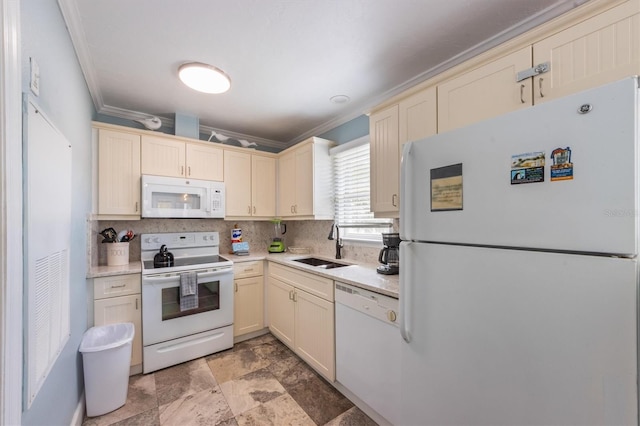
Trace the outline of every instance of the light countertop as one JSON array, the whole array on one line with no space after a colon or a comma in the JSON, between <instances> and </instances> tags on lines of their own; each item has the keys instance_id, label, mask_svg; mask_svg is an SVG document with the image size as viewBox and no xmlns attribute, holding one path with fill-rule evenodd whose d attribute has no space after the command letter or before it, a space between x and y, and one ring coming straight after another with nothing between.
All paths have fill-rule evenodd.
<instances>
[{"instance_id":1,"label":"light countertop","mask_svg":"<svg viewBox=\"0 0 640 426\"><path fill-rule=\"evenodd\" d=\"M398 298L399 292L399 275L384 275L376 272L377 264L355 264L347 260L337 260L329 257L310 254L300 254L257 252L244 256L240 256L224 254L223 256L234 262L243 262L259 260L266 260L309 272L348 284L352 285L395 298ZM305 258L312 257L329 260L340 263L351 264L344 267L329 269L324 269L293 261L297 259Z\"/></svg>"},{"instance_id":2,"label":"light countertop","mask_svg":"<svg viewBox=\"0 0 640 426\"><path fill-rule=\"evenodd\" d=\"M142 265L140 261L134 261L126 265L118 266L92 266L89 270L87 274L87 278L91 278L121 275L141 273Z\"/></svg>"},{"instance_id":3,"label":"light countertop","mask_svg":"<svg viewBox=\"0 0 640 426\"><path fill-rule=\"evenodd\" d=\"M399 290L399 276L378 274L376 270L377 265L371 264L354 264L348 260L336 260L329 257L307 254L270 253L266 252L253 252L248 255L240 256L225 253L221 255L235 263L254 261L267 260L329 278L338 281L395 298L398 298ZM119 275L141 273L141 261L135 261L123 266L92 266L88 272L87 278L92 278ZM324 269L293 261L304 257L313 257L349 264L349 266L331 269Z\"/></svg>"}]
</instances>

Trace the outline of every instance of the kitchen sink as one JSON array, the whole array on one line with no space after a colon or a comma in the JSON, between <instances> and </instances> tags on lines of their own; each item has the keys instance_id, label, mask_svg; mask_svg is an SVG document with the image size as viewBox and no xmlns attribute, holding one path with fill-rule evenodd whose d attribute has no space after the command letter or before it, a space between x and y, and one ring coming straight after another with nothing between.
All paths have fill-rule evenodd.
<instances>
[{"instance_id":1,"label":"kitchen sink","mask_svg":"<svg viewBox=\"0 0 640 426\"><path fill-rule=\"evenodd\" d=\"M325 269L330 269L342 267L350 265L347 264L339 263L328 260L312 257L307 258L294 259L294 261L306 264L312 266Z\"/></svg>"}]
</instances>

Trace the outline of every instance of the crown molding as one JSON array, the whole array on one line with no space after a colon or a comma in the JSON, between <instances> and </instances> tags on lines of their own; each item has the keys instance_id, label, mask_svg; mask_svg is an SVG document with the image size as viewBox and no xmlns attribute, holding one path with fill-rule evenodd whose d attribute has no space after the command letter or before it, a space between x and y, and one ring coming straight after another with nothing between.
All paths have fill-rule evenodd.
<instances>
[{"instance_id":1,"label":"crown molding","mask_svg":"<svg viewBox=\"0 0 640 426\"><path fill-rule=\"evenodd\" d=\"M94 66L91 57L81 21L79 12L75 0L58 0L58 4L69 33L83 74L96 110L100 111L104 104L101 92L98 85L94 70Z\"/></svg>"},{"instance_id":2,"label":"crown molding","mask_svg":"<svg viewBox=\"0 0 640 426\"><path fill-rule=\"evenodd\" d=\"M598 0L559 0L542 11L523 20L498 34L435 66L400 84L371 98L366 102L354 105L338 117L334 118L315 127L286 142L272 140L201 125L200 133L220 132L235 139L245 139L262 145L280 149L285 149L313 136L325 133L364 114L369 114L374 108L396 96L456 66L528 31L581 5L592 1L597 4ZM95 76L93 64L82 27L78 9L74 0L57 0L68 28L83 73L97 112L103 114L131 120L149 118L151 114L105 105ZM174 118L159 116L162 120L164 125L174 126Z\"/></svg>"}]
</instances>

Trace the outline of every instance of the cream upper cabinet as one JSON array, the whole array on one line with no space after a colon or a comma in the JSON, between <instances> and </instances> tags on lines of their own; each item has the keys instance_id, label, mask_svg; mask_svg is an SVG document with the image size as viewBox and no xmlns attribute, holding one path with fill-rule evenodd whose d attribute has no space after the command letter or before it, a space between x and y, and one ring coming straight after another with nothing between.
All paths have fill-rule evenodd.
<instances>
[{"instance_id":1,"label":"cream upper cabinet","mask_svg":"<svg viewBox=\"0 0 640 426\"><path fill-rule=\"evenodd\" d=\"M397 104L386 109L370 115L370 196L371 210L375 213L386 213L397 216L399 207L399 159L399 108Z\"/></svg>"},{"instance_id":2,"label":"cream upper cabinet","mask_svg":"<svg viewBox=\"0 0 640 426\"><path fill-rule=\"evenodd\" d=\"M130 219L135 219L129 216L140 217L140 136L136 134L100 128L98 132L98 215L123 215Z\"/></svg>"},{"instance_id":3,"label":"cream upper cabinet","mask_svg":"<svg viewBox=\"0 0 640 426\"><path fill-rule=\"evenodd\" d=\"M333 219L333 184L331 162L328 150L335 144L330 141L314 137L282 152L278 159L278 215L284 218L307 219Z\"/></svg>"},{"instance_id":4,"label":"cream upper cabinet","mask_svg":"<svg viewBox=\"0 0 640 426\"><path fill-rule=\"evenodd\" d=\"M222 148L199 143L192 143L186 142L186 177L194 179L220 181L224 180L223 170L224 152Z\"/></svg>"},{"instance_id":5,"label":"cream upper cabinet","mask_svg":"<svg viewBox=\"0 0 640 426\"><path fill-rule=\"evenodd\" d=\"M227 150L224 151L224 176L226 200L225 201L225 214L228 218L237 216L242 217L251 216L251 156L249 153Z\"/></svg>"},{"instance_id":6,"label":"cream upper cabinet","mask_svg":"<svg viewBox=\"0 0 640 426\"><path fill-rule=\"evenodd\" d=\"M185 177L185 163L186 155L184 142L168 138L143 135L141 143L141 170L142 174L176 177Z\"/></svg>"},{"instance_id":7,"label":"cream upper cabinet","mask_svg":"<svg viewBox=\"0 0 640 426\"><path fill-rule=\"evenodd\" d=\"M292 151L280 156L278 160L278 185L279 189L278 194L278 212L279 216L294 216L294 206L296 202L296 184L295 179L296 167L295 160L296 162L295 152Z\"/></svg>"},{"instance_id":8,"label":"cream upper cabinet","mask_svg":"<svg viewBox=\"0 0 640 426\"><path fill-rule=\"evenodd\" d=\"M251 192L252 208L251 212L252 216L257 217L272 218L276 216L276 192L277 170L277 162L276 158L252 154L251 159Z\"/></svg>"},{"instance_id":9,"label":"cream upper cabinet","mask_svg":"<svg viewBox=\"0 0 640 426\"><path fill-rule=\"evenodd\" d=\"M640 75L640 0L631 0L557 33L534 44L533 49L534 64L549 62L550 66L549 72L534 77L534 91L535 103L539 103L608 83L633 75Z\"/></svg>"},{"instance_id":10,"label":"cream upper cabinet","mask_svg":"<svg viewBox=\"0 0 640 426\"><path fill-rule=\"evenodd\" d=\"M141 143L141 174L175 177L182 177L196 179L223 181L223 172L224 152L222 148L201 143L191 143L172 138L147 135L143 135Z\"/></svg>"},{"instance_id":11,"label":"cream upper cabinet","mask_svg":"<svg viewBox=\"0 0 640 426\"><path fill-rule=\"evenodd\" d=\"M398 105L371 115L370 120L370 145L372 210L376 217L398 217L400 163L403 147L406 142L421 139L437 133L437 116L436 87L431 87L416 93L400 101Z\"/></svg>"},{"instance_id":12,"label":"cream upper cabinet","mask_svg":"<svg viewBox=\"0 0 640 426\"><path fill-rule=\"evenodd\" d=\"M224 150L224 178L226 189L226 214L228 218L234 217L273 218L276 214L276 158L257 154L232 150Z\"/></svg>"},{"instance_id":13,"label":"cream upper cabinet","mask_svg":"<svg viewBox=\"0 0 640 426\"><path fill-rule=\"evenodd\" d=\"M254 261L252 262L234 263L234 285L235 289L234 302L234 337L257 331L262 330L264 326L264 290L263 261Z\"/></svg>"},{"instance_id":14,"label":"cream upper cabinet","mask_svg":"<svg viewBox=\"0 0 640 426\"><path fill-rule=\"evenodd\" d=\"M516 83L517 73L521 71L532 67L532 47L528 46L519 50L453 78L439 85L437 89L438 105L438 133L457 128L532 105L532 82L530 78Z\"/></svg>"},{"instance_id":15,"label":"cream upper cabinet","mask_svg":"<svg viewBox=\"0 0 640 426\"><path fill-rule=\"evenodd\" d=\"M402 154L402 148L406 142L418 140L437 134L437 106L436 87L431 87L400 101L399 106L399 129L400 157Z\"/></svg>"}]
</instances>

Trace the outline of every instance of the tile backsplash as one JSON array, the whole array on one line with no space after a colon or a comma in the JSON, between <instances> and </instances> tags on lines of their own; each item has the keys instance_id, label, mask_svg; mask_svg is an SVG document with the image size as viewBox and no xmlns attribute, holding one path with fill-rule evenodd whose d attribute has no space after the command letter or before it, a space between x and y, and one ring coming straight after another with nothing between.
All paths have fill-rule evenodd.
<instances>
[{"instance_id":1,"label":"tile backsplash","mask_svg":"<svg viewBox=\"0 0 640 426\"><path fill-rule=\"evenodd\" d=\"M243 241L249 242L251 252L266 252L268 246L273 235L273 225L268 221L241 221L235 222L216 219L143 219L134 221L127 221L89 220L87 225L88 239L91 243L88 253L89 266L106 265L106 249L101 242L103 238L99 233L103 229L112 227L118 232L125 229L131 229L137 234L172 232L190 232L217 231L220 235L220 250L222 254L231 252L231 231L237 224L242 230ZM287 226L285 237L286 246L310 248L312 254L328 257L335 257L335 241L327 240L333 221L283 221ZM359 263L376 264L378 255L382 244L359 243L344 241L342 252L343 259ZM140 239L136 238L130 245L130 261L140 261ZM394 220L394 232L398 230L398 221Z\"/></svg>"}]
</instances>

